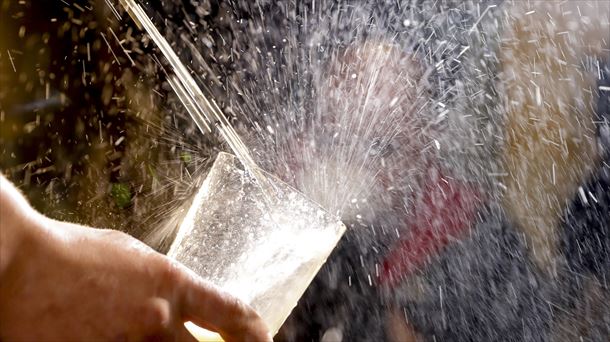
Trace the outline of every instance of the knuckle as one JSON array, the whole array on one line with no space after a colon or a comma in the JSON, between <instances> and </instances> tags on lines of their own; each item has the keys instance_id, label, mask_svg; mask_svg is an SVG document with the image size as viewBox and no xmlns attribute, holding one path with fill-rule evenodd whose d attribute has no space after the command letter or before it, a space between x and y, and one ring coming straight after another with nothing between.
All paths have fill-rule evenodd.
<instances>
[{"instance_id":1,"label":"knuckle","mask_svg":"<svg viewBox=\"0 0 610 342\"><path fill-rule=\"evenodd\" d=\"M179 273L176 267L172 261L163 258L161 259L160 259L158 263L159 263L160 274L159 274L164 283L174 283L178 278L178 273Z\"/></svg>"},{"instance_id":2,"label":"knuckle","mask_svg":"<svg viewBox=\"0 0 610 342\"><path fill-rule=\"evenodd\" d=\"M167 330L171 327L172 321L170 303L165 299L156 297L158 298L152 298L146 303L142 317L144 327L147 332L162 332Z\"/></svg>"}]
</instances>

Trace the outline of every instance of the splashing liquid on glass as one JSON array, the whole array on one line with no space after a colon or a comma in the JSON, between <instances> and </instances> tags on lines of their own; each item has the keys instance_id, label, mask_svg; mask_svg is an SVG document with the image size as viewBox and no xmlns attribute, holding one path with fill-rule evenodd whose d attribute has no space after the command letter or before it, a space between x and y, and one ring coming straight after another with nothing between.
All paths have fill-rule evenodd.
<instances>
[{"instance_id":1,"label":"splashing liquid on glass","mask_svg":"<svg viewBox=\"0 0 610 342\"><path fill-rule=\"evenodd\" d=\"M213 126L218 130L225 141L246 169L256 180L260 184L267 203L271 205L274 192L274 186L264 175L258 167L251 156L250 152L238 134L224 115L216 103L205 95L167 41L160 33L141 7L133 0L120 0L120 2L137 25L145 30L160 50L171 66L173 73L168 75L169 83L202 133L212 132Z\"/></svg>"},{"instance_id":2,"label":"splashing liquid on glass","mask_svg":"<svg viewBox=\"0 0 610 342\"><path fill-rule=\"evenodd\" d=\"M212 282L229 290L254 307L274 332L278 330L338 241L345 230L345 226L333 215L326 215L322 209L295 190L265 174L255 163L247 147L214 101L205 96L182 62L139 5L133 0L120 0L122 4L139 27L145 29L170 64L172 71L168 75L169 83L202 133L211 132L216 128L258 186L244 182L244 177L237 177L241 186L219 186L220 190L214 193L211 179L240 175L238 172L220 174L216 165L221 165L223 160L231 159L221 153L189 212L193 214L191 219L185 219L168 255L172 256L200 274L207 274ZM186 327L199 341L222 341L219 335L187 322ZM216 243L219 238L215 233L222 234L220 240L231 243L229 247L218 250L201 244L202 240ZM213 200L207 200L204 210L196 202L204 197L213 195L223 207L214 212ZM244 245L230 236L234 230L248 237ZM254 205L257 201L240 199L247 187L246 196L259 197L261 208ZM205 260L215 260L216 271L208 269ZM205 229L194 229L197 222L206 222ZM241 190L236 193L222 194L234 188ZM261 222L252 221L257 217L261 217ZM228 208L223 205L231 202Z\"/></svg>"}]
</instances>

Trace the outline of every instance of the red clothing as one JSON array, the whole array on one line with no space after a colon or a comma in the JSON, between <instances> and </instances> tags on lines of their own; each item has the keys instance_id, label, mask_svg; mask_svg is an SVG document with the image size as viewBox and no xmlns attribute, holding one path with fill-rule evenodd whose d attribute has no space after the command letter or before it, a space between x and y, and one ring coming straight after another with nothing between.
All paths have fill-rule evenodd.
<instances>
[{"instance_id":1,"label":"red clothing","mask_svg":"<svg viewBox=\"0 0 610 342\"><path fill-rule=\"evenodd\" d=\"M426 180L421 196L414 204L414 214L408 218L407 235L393 247L384 260L380 278L381 284L392 287L421 267L432 257L437 254L452 241L462 238L468 231L476 216L478 206L482 201L482 194L471 184L443 177L440 173L433 170L434 175Z\"/></svg>"}]
</instances>

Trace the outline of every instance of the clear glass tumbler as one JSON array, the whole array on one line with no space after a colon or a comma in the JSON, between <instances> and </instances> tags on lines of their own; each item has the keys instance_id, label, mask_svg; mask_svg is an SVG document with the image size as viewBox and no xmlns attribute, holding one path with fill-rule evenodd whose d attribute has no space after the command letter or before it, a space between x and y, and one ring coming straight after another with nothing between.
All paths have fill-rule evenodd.
<instances>
[{"instance_id":1,"label":"clear glass tumbler","mask_svg":"<svg viewBox=\"0 0 610 342\"><path fill-rule=\"evenodd\" d=\"M183 263L204 278L233 294L253 307L259 314L273 333L277 332L296 304L345 231L343 223L297 191L270 174L260 171L265 177L264 186L248 172L244 171L243 167L236 157L227 153L220 153L206 179L196 195L172 245L168 255ZM186 326L201 341L220 340L219 336L190 324Z\"/></svg>"}]
</instances>

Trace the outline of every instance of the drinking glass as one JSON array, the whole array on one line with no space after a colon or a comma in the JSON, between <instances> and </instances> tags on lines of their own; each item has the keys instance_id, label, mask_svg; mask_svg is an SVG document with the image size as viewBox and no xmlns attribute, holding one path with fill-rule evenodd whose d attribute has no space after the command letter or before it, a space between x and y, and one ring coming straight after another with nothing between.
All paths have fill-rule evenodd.
<instances>
[{"instance_id":1,"label":"drinking glass","mask_svg":"<svg viewBox=\"0 0 610 342\"><path fill-rule=\"evenodd\" d=\"M168 254L188 267L205 279L229 292L254 308L272 331L275 335L345 231L345 227L341 221L299 192L275 177L259 169L255 177L243 167L236 157L227 153L220 153L196 196L180 228ZM187 322L187 328L201 341L220 340L219 336Z\"/></svg>"}]
</instances>

